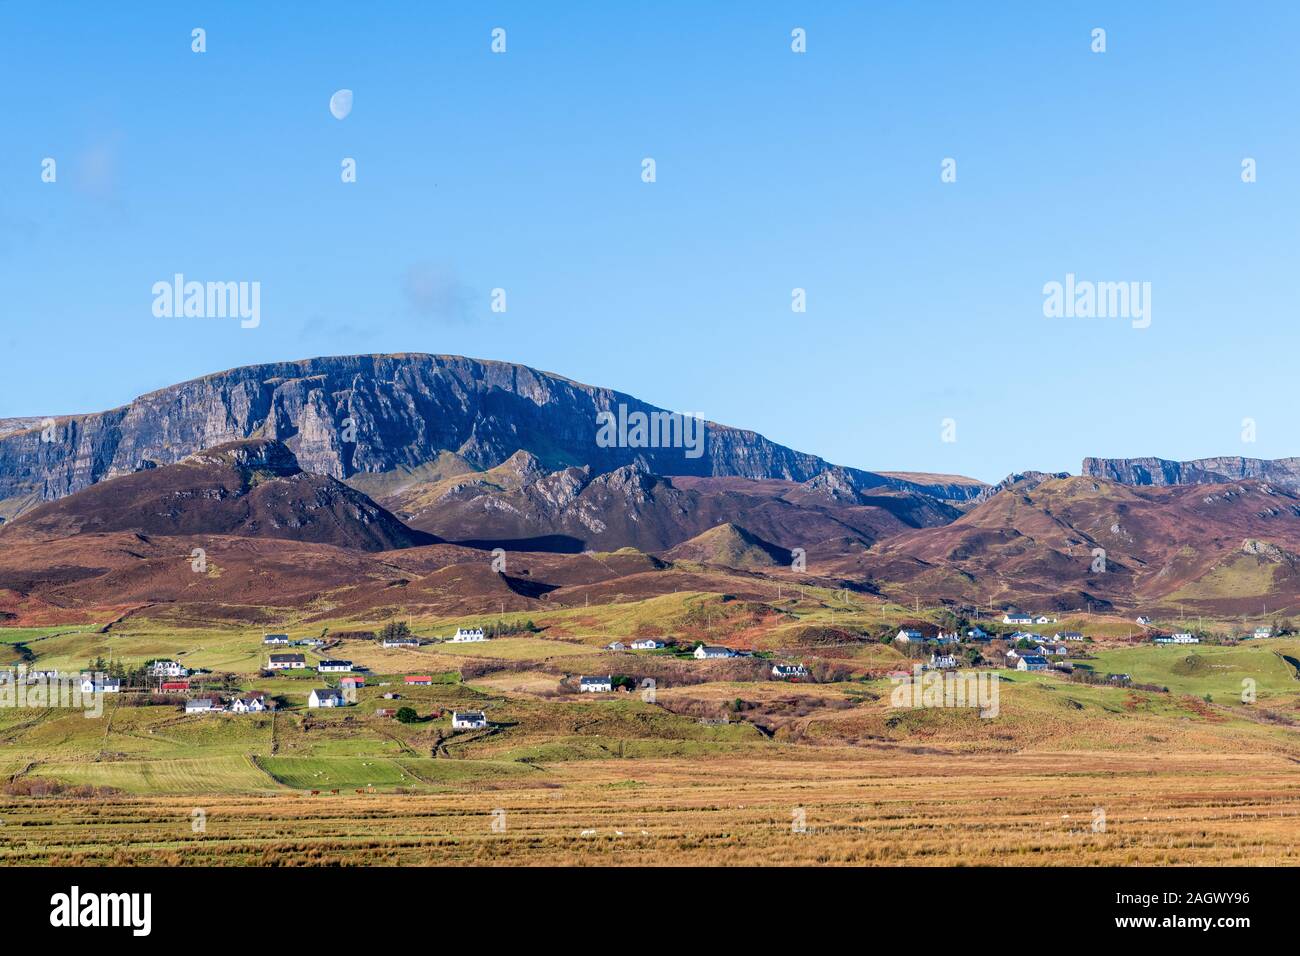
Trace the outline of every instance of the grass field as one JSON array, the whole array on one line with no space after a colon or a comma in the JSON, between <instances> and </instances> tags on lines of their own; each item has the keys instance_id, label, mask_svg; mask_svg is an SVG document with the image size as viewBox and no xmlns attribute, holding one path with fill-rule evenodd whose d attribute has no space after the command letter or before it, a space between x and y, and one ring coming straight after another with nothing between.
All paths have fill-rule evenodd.
<instances>
[{"instance_id":1,"label":"grass field","mask_svg":"<svg viewBox=\"0 0 1300 956\"><path fill-rule=\"evenodd\" d=\"M258 675L266 654L260 629L157 630L32 629L0 635L0 646L22 643L42 666L79 667L95 655L137 660L166 655L222 673L281 700L275 715L185 715L175 706L131 706L110 695L100 718L52 708L0 708L0 862L141 863L709 863L720 864L1293 863L1300 804L1300 682L1295 679L1300 639L1274 639L1229 646L1160 647L1117 640L1077 650L1096 673L1122 672L1164 691L1072 682L1057 674L1002 671L995 719L964 708L898 708L890 701L895 682L879 676L906 663L896 648L857 637L826 641L848 622L865 628L877 613L831 592L780 606L687 593L621 606L548 612L542 634L399 652L352 640L326 652L371 666L355 707L307 710L310 688L337 684L337 675ZM705 634L841 668L830 683L772 682L762 661L696 661L667 654L611 654L600 647L614 636L633 637L666 616L674 623L658 633ZM573 675L606 672L655 676L654 693L576 694ZM486 731L453 732L450 710L485 709L492 724ZM412 724L374 715L377 707L414 709ZM406 686L407 673L431 673L432 686ZM1258 700L1242 701L1242 680L1254 680ZM203 811L206 830L191 830L194 809ZM1096 809L1105 810L1106 828L1092 829ZM101 788L88 797L59 787Z\"/></svg>"},{"instance_id":2,"label":"grass field","mask_svg":"<svg viewBox=\"0 0 1300 956\"><path fill-rule=\"evenodd\" d=\"M850 753L837 749L794 761L758 758L606 760L559 766L547 774L480 776L469 786L448 793L230 796L122 797L96 801L0 799L0 863L121 864L606 864L984 865L1295 864L1300 853L1293 838L1300 820L1300 778L1285 760L1247 756L1040 754L993 758ZM202 814L203 831L194 831L196 811Z\"/></svg>"}]
</instances>

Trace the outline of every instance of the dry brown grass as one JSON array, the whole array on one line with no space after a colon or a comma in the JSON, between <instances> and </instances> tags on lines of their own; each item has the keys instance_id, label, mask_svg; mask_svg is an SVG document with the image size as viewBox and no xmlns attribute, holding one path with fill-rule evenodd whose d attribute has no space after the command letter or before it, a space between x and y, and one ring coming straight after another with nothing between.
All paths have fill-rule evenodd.
<instances>
[{"instance_id":1,"label":"dry brown grass","mask_svg":"<svg viewBox=\"0 0 1300 956\"><path fill-rule=\"evenodd\" d=\"M584 761L555 765L545 780L482 785L460 793L224 796L216 797L0 798L0 863L249 865L404 864L1023 865L1255 865L1300 863L1300 774L1290 759L1268 755L1046 753L958 756L820 750L801 757ZM191 812L196 806L206 813L206 832L191 832ZM1105 810L1105 832L1093 832L1093 810ZM803 808L807 832L792 831L796 808ZM505 832L491 829L495 809L505 811Z\"/></svg>"}]
</instances>

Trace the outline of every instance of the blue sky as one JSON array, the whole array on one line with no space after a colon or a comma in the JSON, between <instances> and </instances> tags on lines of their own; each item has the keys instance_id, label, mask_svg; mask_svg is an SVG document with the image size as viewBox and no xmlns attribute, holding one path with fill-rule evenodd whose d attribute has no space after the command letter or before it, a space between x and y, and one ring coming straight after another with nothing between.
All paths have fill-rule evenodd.
<instances>
[{"instance_id":1,"label":"blue sky","mask_svg":"<svg viewBox=\"0 0 1300 956\"><path fill-rule=\"evenodd\" d=\"M0 153L0 417L103 410L157 387L237 365L329 354L417 350L517 361L759 432L785 444L860 468L954 472L994 481L1017 469L1078 470L1082 456L1286 456L1300 453L1300 421L1293 415L1299 151L1294 102L1298 13L1292 4L1174 4L765 3L373 4L26 4L0 2L0 74L11 93ZM153 317L151 285L180 272L190 279L260 281L262 323ZM1065 278L1152 283L1152 323L1043 317L1043 286ZM338 122L327 102L340 87L355 91L353 114ZM357 159L358 182L340 183L342 158ZM507 54L490 52L492 28L507 30ZM807 54L790 52L792 28L807 30ZM207 53L191 52L191 28L207 29ZM939 182L943 158L957 159L957 182ZM808 312L791 312L792 288L807 289ZM1257 160L1258 182L1241 182L1242 158ZM506 289L508 312L489 311L494 287ZM1092 28L1106 29L1107 52L1090 52ZM57 159L57 182L41 182L42 158ZM656 159L657 182L641 182L642 158ZM1257 422L1257 442L1242 442L1242 419ZM956 442L941 441L942 419L956 420Z\"/></svg>"}]
</instances>

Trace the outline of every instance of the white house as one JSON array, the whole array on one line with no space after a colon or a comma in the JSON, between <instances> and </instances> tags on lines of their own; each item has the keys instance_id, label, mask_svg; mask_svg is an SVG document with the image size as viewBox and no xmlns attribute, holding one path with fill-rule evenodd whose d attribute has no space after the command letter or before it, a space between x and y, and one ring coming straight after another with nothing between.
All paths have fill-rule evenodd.
<instances>
[{"instance_id":1,"label":"white house","mask_svg":"<svg viewBox=\"0 0 1300 956\"><path fill-rule=\"evenodd\" d=\"M941 654L933 652L930 659L930 664L933 668L940 669L949 669L956 668L958 664L956 656L949 654Z\"/></svg>"},{"instance_id":2,"label":"white house","mask_svg":"<svg viewBox=\"0 0 1300 956\"><path fill-rule=\"evenodd\" d=\"M482 729L488 726L485 714L481 711L453 711L452 718L452 729Z\"/></svg>"},{"instance_id":3,"label":"white house","mask_svg":"<svg viewBox=\"0 0 1300 956\"><path fill-rule=\"evenodd\" d=\"M1140 625L1144 626L1151 625L1152 619L1148 616L1139 615L1136 619L1136 623Z\"/></svg>"},{"instance_id":4,"label":"white house","mask_svg":"<svg viewBox=\"0 0 1300 956\"><path fill-rule=\"evenodd\" d=\"M949 645L959 643L959 636L957 632L946 634L940 630L936 639L938 644L943 645Z\"/></svg>"},{"instance_id":5,"label":"white house","mask_svg":"<svg viewBox=\"0 0 1300 956\"><path fill-rule=\"evenodd\" d=\"M1022 652L1013 647L1005 651L1005 656L1008 661L1016 661L1022 656Z\"/></svg>"},{"instance_id":6,"label":"white house","mask_svg":"<svg viewBox=\"0 0 1300 956\"><path fill-rule=\"evenodd\" d=\"M799 679L808 677L808 672L805 666L801 664L792 664L788 665L778 664L774 664L771 671L773 677L784 679Z\"/></svg>"},{"instance_id":7,"label":"white house","mask_svg":"<svg viewBox=\"0 0 1300 956\"><path fill-rule=\"evenodd\" d=\"M307 703L309 708L323 708L344 706L345 702L343 696L339 691L332 689L313 689L308 697Z\"/></svg>"},{"instance_id":8,"label":"white house","mask_svg":"<svg viewBox=\"0 0 1300 956\"><path fill-rule=\"evenodd\" d=\"M119 693L121 688L121 680L113 678L101 678L97 680L91 675L81 675L80 688L82 694L109 693Z\"/></svg>"},{"instance_id":9,"label":"white house","mask_svg":"<svg viewBox=\"0 0 1300 956\"><path fill-rule=\"evenodd\" d=\"M901 629L896 636L894 640L901 643L922 642L924 638L920 630L912 629Z\"/></svg>"},{"instance_id":10,"label":"white house","mask_svg":"<svg viewBox=\"0 0 1300 956\"><path fill-rule=\"evenodd\" d=\"M967 631L967 637L973 640L981 641L989 639L989 634L977 625Z\"/></svg>"},{"instance_id":11,"label":"white house","mask_svg":"<svg viewBox=\"0 0 1300 956\"><path fill-rule=\"evenodd\" d=\"M185 677L189 675L189 670L176 661L167 660L165 661L154 661L150 667L150 675L156 677Z\"/></svg>"},{"instance_id":12,"label":"white house","mask_svg":"<svg viewBox=\"0 0 1300 956\"><path fill-rule=\"evenodd\" d=\"M1056 619L1043 615L1036 617L1034 622L1040 625L1052 623L1055 623Z\"/></svg>"},{"instance_id":13,"label":"white house","mask_svg":"<svg viewBox=\"0 0 1300 956\"><path fill-rule=\"evenodd\" d=\"M203 713L216 711L220 709L220 703L209 697L198 697L186 701L184 711L186 714L195 713Z\"/></svg>"},{"instance_id":14,"label":"white house","mask_svg":"<svg viewBox=\"0 0 1300 956\"><path fill-rule=\"evenodd\" d=\"M1008 625L1028 625L1033 623L1033 619L1032 615L1007 612L1002 619L1002 623Z\"/></svg>"},{"instance_id":15,"label":"white house","mask_svg":"<svg viewBox=\"0 0 1300 956\"><path fill-rule=\"evenodd\" d=\"M729 648L722 646L711 646L702 644L695 649L693 656L697 659L702 660L706 659L727 658L735 656L735 653Z\"/></svg>"},{"instance_id":16,"label":"white house","mask_svg":"<svg viewBox=\"0 0 1300 956\"><path fill-rule=\"evenodd\" d=\"M614 641L606 644L606 649L612 651L624 651L627 649L625 643L618 641Z\"/></svg>"},{"instance_id":17,"label":"white house","mask_svg":"<svg viewBox=\"0 0 1300 956\"><path fill-rule=\"evenodd\" d=\"M1048 642L1042 642L1039 646L1040 652L1045 655L1051 655L1067 657L1069 649L1066 644L1059 644Z\"/></svg>"},{"instance_id":18,"label":"white house","mask_svg":"<svg viewBox=\"0 0 1300 956\"><path fill-rule=\"evenodd\" d=\"M289 636L285 634L266 634L263 640L264 645L287 645L291 642Z\"/></svg>"},{"instance_id":19,"label":"white house","mask_svg":"<svg viewBox=\"0 0 1300 956\"><path fill-rule=\"evenodd\" d=\"M1254 637L1257 639L1262 639L1269 638L1272 634L1272 630L1271 626L1261 626L1254 629Z\"/></svg>"},{"instance_id":20,"label":"white house","mask_svg":"<svg viewBox=\"0 0 1300 956\"><path fill-rule=\"evenodd\" d=\"M1081 641L1085 638L1081 632L1073 631L1066 631L1064 632L1057 632L1053 635L1053 639L1057 641Z\"/></svg>"},{"instance_id":21,"label":"white house","mask_svg":"<svg viewBox=\"0 0 1300 956\"><path fill-rule=\"evenodd\" d=\"M265 704L260 697L250 697L248 698L236 698L232 700L228 708L231 712L238 713L249 713L262 712L267 709Z\"/></svg>"},{"instance_id":22,"label":"white house","mask_svg":"<svg viewBox=\"0 0 1300 956\"><path fill-rule=\"evenodd\" d=\"M1200 642L1198 637L1188 632L1180 632L1172 635L1171 643L1178 644L1196 644Z\"/></svg>"},{"instance_id":23,"label":"white house","mask_svg":"<svg viewBox=\"0 0 1300 956\"><path fill-rule=\"evenodd\" d=\"M404 648L419 647L420 643L419 638L413 637L394 637L384 638L382 642L382 647L387 648Z\"/></svg>"},{"instance_id":24,"label":"white house","mask_svg":"<svg viewBox=\"0 0 1300 956\"><path fill-rule=\"evenodd\" d=\"M596 676L584 676L580 677L579 688L580 692L612 692L612 675L607 675L602 677Z\"/></svg>"},{"instance_id":25,"label":"white house","mask_svg":"<svg viewBox=\"0 0 1300 956\"><path fill-rule=\"evenodd\" d=\"M347 660L322 660L317 666L318 673L337 672L350 672L353 667L352 662Z\"/></svg>"},{"instance_id":26,"label":"white house","mask_svg":"<svg viewBox=\"0 0 1300 956\"><path fill-rule=\"evenodd\" d=\"M484 632L482 628L467 629L463 628L458 628L454 635L449 640L454 643L481 642L487 640Z\"/></svg>"},{"instance_id":27,"label":"white house","mask_svg":"<svg viewBox=\"0 0 1300 956\"><path fill-rule=\"evenodd\" d=\"M305 656L301 654L270 654L267 670L277 670L302 668L306 666Z\"/></svg>"},{"instance_id":28,"label":"white house","mask_svg":"<svg viewBox=\"0 0 1300 956\"><path fill-rule=\"evenodd\" d=\"M651 650L665 648L665 642L653 639L645 638L647 639L639 639L631 643L631 648L635 650Z\"/></svg>"},{"instance_id":29,"label":"white house","mask_svg":"<svg viewBox=\"0 0 1300 956\"><path fill-rule=\"evenodd\" d=\"M1019 671L1038 671L1048 668L1048 662L1044 657L1032 654L1025 654L1017 659L1016 668Z\"/></svg>"}]
</instances>

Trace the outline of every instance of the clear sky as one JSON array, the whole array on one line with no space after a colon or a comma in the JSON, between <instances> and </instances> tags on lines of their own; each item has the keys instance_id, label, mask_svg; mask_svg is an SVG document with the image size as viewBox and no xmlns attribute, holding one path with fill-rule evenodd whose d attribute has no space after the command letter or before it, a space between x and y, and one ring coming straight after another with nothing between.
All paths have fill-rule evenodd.
<instances>
[{"instance_id":1,"label":"clear sky","mask_svg":"<svg viewBox=\"0 0 1300 956\"><path fill-rule=\"evenodd\" d=\"M329 354L418 350L517 361L761 433L798 449L861 468L958 472L994 482L1015 469L1078 470L1082 456L1300 455L1295 379L1300 185L1298 6L1292 3L693 3L25 3L0 1L0 76L9 92L0 155L0 417L104 410L157 387L237 365ZM231 320L155 318L151 287L178 272L193 280L261 282L261 326L250 330ZM1136 330L1127 319L1045 318L1043 286L1070 273L1087 280L1151 282L1151 327ZM328 101L342 87L355 92L352 115L335 120ZM342 158L356 158L358 182L340 182ZM791 312L792 288L807 289L807 313ZM206 29L207 53L191 52L192 28ZM793 28L806 29L807 53L791 52ZM506 29L506 54L490 51L494 27ZM1256 159L1258 182L1242 183L1244 157ZM941 183L941 162L956 159L957 182ZM57 160L57 181L41 182L43 158ZM505 288L507 312L491 312L490 293ZM1106 52L1091 52L1093 28L1106 29ZM642 182L643 158L655 159L657 182ZM1242 419L1255 420L1258 440L1243 442ZM954 419L956 441L943 441L942 420Z\"/></svg>"}]
</instances>

